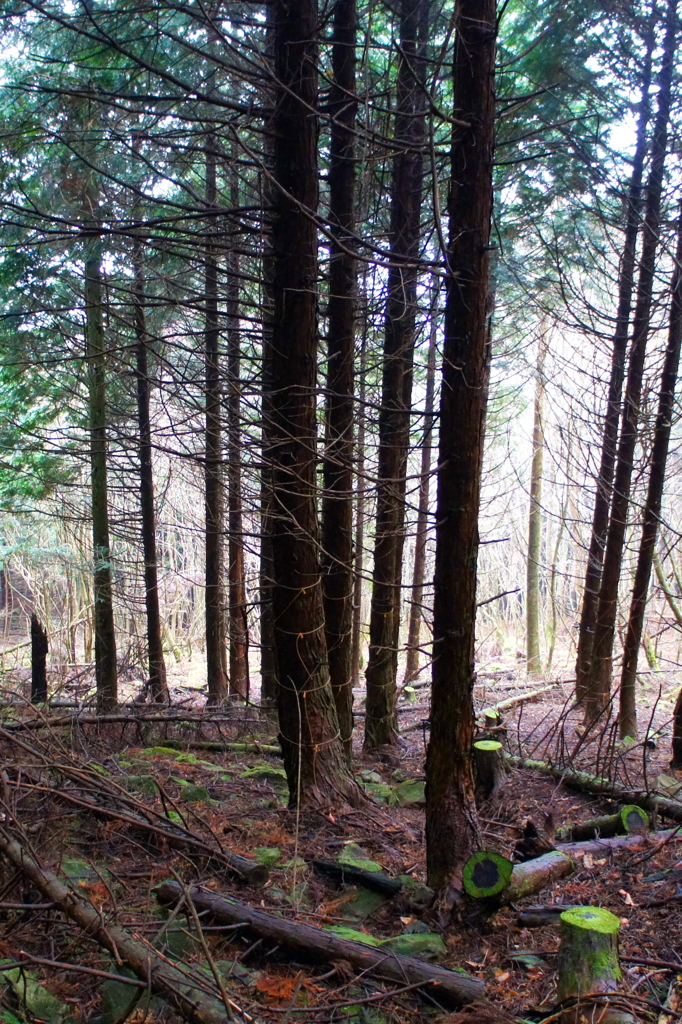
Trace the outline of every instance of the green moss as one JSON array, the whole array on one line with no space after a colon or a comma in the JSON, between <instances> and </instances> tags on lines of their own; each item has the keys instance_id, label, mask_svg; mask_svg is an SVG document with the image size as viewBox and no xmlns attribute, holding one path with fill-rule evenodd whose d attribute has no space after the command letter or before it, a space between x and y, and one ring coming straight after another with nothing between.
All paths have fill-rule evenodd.
<instances>
[{"instance_id":1,"label":"green moss","mask_svg":"<svg viewBox=\"0 0 682 1024\"><path fill-rule=\"evenodd\" d=\"M619 918L609 911L603 908L593 907L581 907L568 910L561 914L561 920L567 924L583 929L604 934L616 934L620 928Z\"/></svg>"}]
</instances>

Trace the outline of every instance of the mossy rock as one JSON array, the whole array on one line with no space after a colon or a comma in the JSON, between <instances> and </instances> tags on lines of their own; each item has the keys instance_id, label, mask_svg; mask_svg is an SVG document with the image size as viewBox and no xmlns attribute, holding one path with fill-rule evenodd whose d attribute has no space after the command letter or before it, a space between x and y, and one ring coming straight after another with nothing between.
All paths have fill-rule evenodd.
<instances>
[{"instance_id":1,"label":"mossy rock","mask_svg":"<svg viewBox=\"0 0 682 1024\"><path fill-rule=\"evenodd\" d=\"M373 936L344 925L335 925L333 926L325 926L324 930L332 933L346 940L359 942L376 947L380 946L380 941Z\"/></svg>"},{"instance_id":2,"label":"mossy rock","mask_svg":"<svg viewBox=\"0 0 682 1024\"><path fill-rule=\"evenodd\" d=\"M203 802L209 800L209 795L206 787L204 786L187 783L181 787L180 795L180 799L185 802Z\"/></svg>"},{"instance_id":3,"label":"mossy rock","mask_svg":"<svg viewBox=\"0 0 682 1024\"><path fill-rule=\"evenodd\" d=\"M258 862L266 866L271 866L276 864L282 859L282 854L279 848L256 847L254 851L254 856Z\"/></svg>"},{"instance_id":4,"label":"mossy rock","mask_svg":"<svg viewBox=\"0 0 682 1024\"><path fill-rule=\"evenodd\" d=\"M183 755L178 751L172 748L161 746L153 746L155 747L146 748L140 751L140 756L147 758L162 756L166 759L178 760Z\"/></svg>"},{"instance_id":5,"label":"mossy rock","mask_svg":"<svg viewBox=\"0 0 682 1024\"><path fill-rule=\"evenodd\" d=\"M392 787L384 783L373 783L369 782L364 784L364 788L368 795L379 802L389 804L393 793Z\"/></svg>"},{"instance_id":6,"label":"mossy rock","mask_svg":"<svg viewBox=\"0 0 682 1024\"><path fill-rule=\"evenodd\" d=\"M386 948L399 955L432 960L444 956L447 952L447 947L439 935L429 932L423 933L402 934L385 940L380 943L381 948Z\"/></svg>"},{"instance_id":7,"label":"mossy rock","mask_svg":"<svg viewBox=\"0 0 682 1024\"><path fill-rule=\"evenodd\" d=\"M18 1001L31 1015L51 1024L62 1024L71 1013L69 1006L57 998L44 986L39 982L37 973L23 968L17 968L2 972L1 979L11 987Z\"/></svg>"},{"instance_id":8,"label":"mossy rock","mask_svg":"<svg viewBox=\"0 0 682 1024\"><path fill-rule=\"evenodd\" d=\"M389 803L394 806L422 806L425 802L425 781L408 780L397 785L392 791Z\"/></svg>"},{"instance_id":9,"label":"mossy rock","mask_svg":"<svg viewBox=\"0 0 682 1024\"><path fill-rule=\"evenodd\" d=\"M157 794L159 790L158 784L154 776L147 774L145 775L132 775L127 777L126 782L127 787L134 791L139 791L145 795L152 796Z\"/></svg>"},{"instance_id":10,"label":"mossy rock","mask_svg":"<svg viewBox=\"0 0 682 1024\"><path fill-rule=\"evenodd\" d=\"M344 846L343 850L338 859L340 864L346 864L370 872L382 872L383 869L381 865L369 859L362 848L354 843L349 843Z\"/></svg>"},{"instance_id":11,"label":"mossy rock","mask_svg":"<svg viewBox=\"0 0 682 1024\"><path fill-rule=\"evenodd\" d=\"M349 920L363 921L386 903L386 898L380 894L360 886L349 888L346 893L348 897L338 909L339 916Z\"/></svg>"}]
</instances>

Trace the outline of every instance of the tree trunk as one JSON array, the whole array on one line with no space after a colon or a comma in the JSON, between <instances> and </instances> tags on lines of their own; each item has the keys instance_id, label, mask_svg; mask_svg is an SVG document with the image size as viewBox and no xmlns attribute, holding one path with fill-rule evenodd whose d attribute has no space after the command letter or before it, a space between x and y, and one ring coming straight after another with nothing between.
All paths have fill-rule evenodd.
<instances>
[{"instance_id":1,"label":"tree trunk","mask_svg":"<svg viewBox=\"0 0 682 1024\"><path fill-rule=\"evenodd\" d=\"M229 692L244 700L249 700L248 627L245 575L243 521L242 515L241 438L240 434L241 392L240 370L239 283L240 260L233 246L229 254L227 293L228 398L227 403L229 455L228 460L228 518L229 532L228 555L229 605ZM231 192L231 207L236 209L240 200L236 176L234 171Z\"/></svg>"},{"instance_id":2,"label":"tree trunk","mask_svg":"<svg viewBox=\"0 0 682 1024\"><path fill-rule=\"evenodd\" d=\"M641 86L641 96L636 145L629 188L626 198L624 244L618 284L618 301L607 402L603 425L601 457L597 483L579 629L576 665L576 701L581 704L585 700L593 650L594 633L611 501L623 384L634 281L637 241L640 225L643 169L647 151L647 128L650 116L650 99L652 52L654 43L653 16Z\"/></svg>"},{"instance_id":3,"label":"tree trunk","mask_svg":"<svg viewBox=\"0 0 682 1024\"><path fill-rule=\"evenodd\" d=\"M272 538L274 573L273 601L278 678L278 706L281 743L292 805L319 807L364 799L346 761L330 684L325 636L316 504L317 234L313 217L318 205L318 124L311 112L317 105L317 0L277 0L275 39L277 98L274 117L276 193L273 225L274 309L272 340L272 423L273 503Z\"/></svg>"},{"instance_id":4,"label":"tree trunk","mask_svg":"<svg viewBox=\"0 0 682 1024\"><path fill-rule=\"evenodd\" d=\"M144 299L145 286L142 264L142 241L136 238L134 242L133 260L134 266L134 290L133 297L136 344L136 366L138 427L139 431L140 493L141 525L144 565L145 600L147 628L149 678L149 695L152 702L165 704L170 702L162 641L162 633L158 584L155 510L150 411L151 382L149 377L148 356L149 337L147 333Z\"/></svg>"},{"instance_id":5,"label":"tree trunk","mask_svg":"<svg viewBox=\"0 0 682 1024\"><path fill-rule=\"evenodd\" d=\"M274 317L274 297L273 290L274 268L272 244L272 212L276 195L276 189L271 177L274 169L273 128L271 119L266 122L264 145L265 174L261 176L262 240L262 304L261 429L260 538L259 595L261 706L270 710L276 707L278 686L276 665L272 595L274 576L272 544L272 454L270 439L272 431L272 336ZM270 0L266 6L266 57L274 75L275 4ZM266 97L274 108L274 92L270 82Z\"/></svg>"},{"instance_id":6,"label":"tree trunk","mask_svg":"<svg viewBox=\"0 0 682 1024\"><path fill-rule=\"evenodd\" d=\"M539 603L540 596L539 592L542 539L542 484L544 445L544 406L545 390L544 367L547 348L548 325L543 324L538 342L535 389L530 488L530 503L528 523L528 547L526 567L526 610L527 674L537 676L542 674L542 664L540 648Z\"/></svg>"},{"instance_id":7,"label":"tree trunk","mask_svg":"<svg viewBox=\"0 0 682 1024\"><path fill-rule=\"evenodd\" d=\"M206 647L208 704L217 705L224 701L228 692L225 599L223 582L224 490L222 455L222 422L221 411L222 387L219 348L218 287L218 262L215 237L216 229L215 217L207 223L207 240L205 252L205 326L204 330L205 384L205 591ZM205 155L205 200L208 211L212 211L216 203L216 175L217 141L212 131L208 137Z\"/></svg>"},{"instance_id":8,"label":"tree trunk","mask_svg":"<svg viewBox=\"0 0 682 1024\"><path fill-rule=\"evenodd\" d=\"M36 613L32 613L30 620L31 654L31 703L46 703L48 695L46 668L46 660L49 647L47 633Z\"/></svg>"},{"instance_id":9,"label":"tree trunk","mask_svg":"<svg viewBox=\"0 0 682 1024\"><path fill-rule=\"evenodd\" d=\"M360 357L360 376L358 400L359 406L357 414L356 501L354 577L352 640L352 688L360 687L360 677L362 642L362 615L364 556L364 523L366 499L365 464L365 448L366 414L365 406L366 390L365 376L367 361L367 312L365 304L363 319L364 323Z\"/></svg>"},{"instance_id":10,"label":"tree trunk","mask_svg":"<svg viewBox=\"0 0 682 1024\"><path fill-rule=\"evenodd\" d=\"M473 702L479 505L489 368L489 249L492 202L496 13L495 0L458 0L456 11L458 28L453 73L453 107L469 127L454 127L452 144L450 227L440 423L434 611L434 650L430 739L426 767L426 833L428 881L446 911L462 893L462 868L479 844L471 755L475 722Z\"/></svg>"},{"instance_id":11,"label":"tree trunk","mask_svg":"<svg viewBox=\"0 0 682 1024\"><path fill-rule=\"evenodd\" d=\"M113 605L110 538L109 531L107 467L106 392L105 371L106 355L102 306L101 249L99 238L95 238L88 243L85 262L86 347L88 371L89 411L91 448L91 481L94 578L95 669L98 713L107 713L117 705L117 665Z\"/></svg>"},{"instance_id":12,"label":"tree trunk","mask_svg":"<svg viewBox=\"0 0 682 1024\"><path fill-rule=\"evenodd\" d=\"M641 639L652 565L658 532L675 398L675 392L682 340L682 217L679 224L675 267L671 287L672 296L668 342L661 376L657 416L655 424L648 490L643 513L642 532L624 647L620 697L620 737L637 736L636 691L636 674L638 653Z\"/></svg>"},{"instance_id":13,"label":"tree trunk","mask_svg":"<svg viewBox=\"0 0 682 1024\"><path fill-rule=\"evenodd\" d=\"M329 180L329 212L332 237L330 248L327 354L328 366L327 372L326 449L324 463L324 492L322 524L324 609L330 680L346 755L350 761L352 753L353 716L352 671L353 569L353 435L356 281L356 261L352 253L355 224L355 124L357 105L355 94L356 0L335 0L332 41L332 82L329 101L331 124Z\"/></svg>"},{"instance_id":14,"label":"tree trunk","mask_svg":"<svg viewBox=\"0 0 682 1024\"><path fill-rule=\"evenodd\" d=\"M415 343L420 220L423 180L425 50L429 23L429 0L400 0L400 46L393 142L397 150L393 163L391 193L390 258L387 287L381 406L379 417L379 446L375 538L365 724L365 750L397 742L396 696L404 535L404 504L409 440L414 347Z\"/></svg>"},{"instance_id":15,"label":"tree trunk","mask_svg":"<svg viewBox=\"0 0 682 1024\"><path fill-rule=\"evenodd\" d=\"M427 544L433 422L435 371L436 367L437 313L438 290L434 288L434 299L431 311L431 333L428 355L424 415L424 429L421 453L420 480L417 521L415 536L415 546L411 601L408 632L404 683L409 683L417 677L419 670L419 653L425 568Z\"/></svg>"},{"instance_id":16,"label":"tree trunk","mask_svg":"<svg viewBox=\"0 0 682 1024\"><path fill-rule=\"evenodd\" d=\"M669 0L666 23L666 33L659 79L658 106L651 147L652 152L643 229L644 233L625 396L622 413L622 423L614 481L612 506L605 552L586 705L586 718L593 721L606 707L610 697L613 649L618 601L618 592L627 523L631 482L637 437L644 365L649 329L656 256L661 216L661 195L667 144L677 27L676 0Z\"/></svg>"}]
</instances>

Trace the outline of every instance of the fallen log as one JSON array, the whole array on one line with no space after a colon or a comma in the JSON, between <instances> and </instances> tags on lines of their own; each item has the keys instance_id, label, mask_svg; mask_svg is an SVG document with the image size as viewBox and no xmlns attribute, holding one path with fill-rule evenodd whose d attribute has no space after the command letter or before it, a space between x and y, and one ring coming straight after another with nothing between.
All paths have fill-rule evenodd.
<instances>
[{"instance_id":1,"label":"fallen log","mask_svg":"<svg viewBox=\"0 0 682 1024\"><path fill-rule=\"evenodd\" d=\"M579 909L578 905L568 905L557 904L541 906L531 907L519 912L516 920L519 927L533 928L559 924L561 915L567 910Z\"/></svg>"},{"instance_id":2,"label":"fallen log","mask_svg":"<svg viewBox=\"0 0 682 1024\"><path fill-rule=\"evenodd\" d=\"M2 729L10 732L33 731L45 728L93 726L99 726L113 724L180 724L191 723L214 724L228 723L237 724L263 724L260 719L245 719L237 715L213 714L179 714L153 714L146 715L134 714L110 714L106 715L82 714L57 716L49 718L35 718L19 721L3 723Z\"/></svg>"},{"instance_id":3,"label":"fallen log","mask_svg":"<svg viewBox=\"0 0 682 1024\"><path fill-rule=\"evenodd\" d=\"M548 692L554 689L561 684L561 680L542 687L507 698L483 709L476 714L477 719L481 719L488 716L492 713L497 712L514 707L522 703L533 701Z\"/></svg>"},{"instance_id":4,"label":"fallen log","mask_svg":"<svg viewBox=\"0 0 682 1024\"><path fill-rule=\"evenodd\" d=\"M391 878L379 872L372 872L336 861L323 859L313 859L308 862L318 872L339 882L359 885L388 897L394 897L402 891L403 883L398 879Z\"/></svg>"},{"instance_id":5,"label":"fallen log","mask_svg":"<svg viewBox=\"0 0 682 1024\"><path fill-rule=\"evenodd\" d=\"M196 909L218 923L239 925L252 935L270 940L276 944L298 952L310 959L327 963L336 960L344 960L354 968L370 975L403 984L423 984L426 992L442 1004L461 1004L480 999L485 990L484 982L463 972L451 970L413 958L406 957L360 942L344 939L334 934L307 924L286 920L273 914L215 894L198 887L192 887L189 894ZM156 898L164 905L176 905L183 894L182 887L175 881L165 881L155 889Z\"/></svg>"},{"instance_id":6,"label":"fallen log","mask_svg":"<svg viewBox=\"0 0 682 1024\"><path fill-rule=\"evenodd\" d=\"M272 754L282 757L281 746L254 742L240 742L197 740L164 739L162 745L171 749L184 750L201 750L219 752L228 752L266 754Z\"/></svg>"},{"instance_id":7,"label":"fallen log","mask_svg":"<svg viewBox=\"0 0 682 1024\"><path fill-rule=\"evenodd\" d=\"M534 893L574 871L576 866L567 854L554 850L534 859L516 865L499 854L479 851L468 860L463 869L463 884L466 893L474 900L486 901L488 910L492 913L506 905Z\"/></svg>"},{"instance_id":8,"label":"fallen log","mask_svg":"<svg viewBox=\"0 0 682 1024\"><path fill-rule=\"evenodd\" d=\"M670 829L657 832L641 833L634 833L630 835L603 839L598 839L579 842L557 843L555 848L569 855L573 855L586 852L597 853L607 850L630 849L642 848L652 843L663 842L671 837L678 829Z\"/></svg>"},{"instance_id":9,"label":"fallen log","mask_svg":"<svg viewBox=\"0 0 682 1024\"><path fill-rule=\"evenodd\" d=\"M627 804L615 814L599 816L582 823L572 825L559 830L556 837L568 842L577 842L600 838L611 838L644 830L648 830L650 822L648 814L636 804Z\"/></svg>"},{"instance_id":10,"label":"fallen log","mask_svg":"<svg viewBox=\"0 0 682 1024\"><path fill-rule=\"evenodd\" d=\"M52 872L42 866L30 856L21 844L1 830L0 835L0 852L50 901L91 938L110 952L119 963L126 963L142 981L147 983L153 992L164 999L192 1024L225 1024L227 1009L218 996L205 992L206 983L197 979L196 983L185 973L172 965L144 943L131 937L125 929L112 923L107 923L99 910L81 898ZM232 1008L241 1014L240 1008L234 1003Z\"/></svg>"},{"instance_id":11,"label":"fallen log","mask_svg":"<svg viewBox=\"0 0 682 1024\"><path fill-rule=\"evenodd\" d=\"M556 779L573 788L597 795L606 796L626 804L635 804L647 811L660 814L678 822L682 822L682 802L641 790L628 790L609 779L598 777L586 772L555 766L543 761L522 758L515 755L505 754L507 762L514 767L538 772Z\"/></svg>"}]
</instances>

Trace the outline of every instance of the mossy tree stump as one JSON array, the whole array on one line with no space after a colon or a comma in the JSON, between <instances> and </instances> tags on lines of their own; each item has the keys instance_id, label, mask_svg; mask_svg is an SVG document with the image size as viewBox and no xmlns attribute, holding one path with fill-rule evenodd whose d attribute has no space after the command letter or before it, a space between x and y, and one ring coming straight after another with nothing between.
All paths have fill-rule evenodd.
<instances>
[{"instance_id":1,"label":"mossy tree stump","mask_svg":"<svg viewBox=\"0 0 682 1024\"><path fill-rule=\"evenodd\" d=\"M649 829L649 817L646 811L633 804L622 807L616 814L597 817L580 824L573 825L559 831L558 837L564 841L573 842L588 841L597 838L609 838Z\"/></svg>"},{"instance_id":2,"label":"mossy tree stump","mask_svg":"<svg viewBox=\"0 0 682 1024\"><path fill-rule=\"evenodd\" d=\"M478 808L495 793L501 784L505 776L505 764L502 744L498 740L484 739L475 742L473 746L473 763L475 783L475 793L476 803Z\"/></svg>"},{"instance_id":3,"label":"mossy tree stump","mask_svg":"<svg viewBox=\"0 0 682 1024\"><path fill-rule=\"evenodd\" d=\"M618 950L619 919L608 910L596 907L581 907L567 910L561 914L561 941L557 963L558 973L557 1000L559 1004L570 1003L562 1018L562 1024L570 1022L593 1024L632 1024L633 1018L629 1014L609 1006L608 996L616 993L621 979Z\"/></svg>"}]
</instances>

